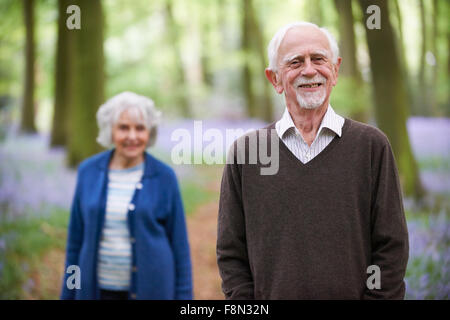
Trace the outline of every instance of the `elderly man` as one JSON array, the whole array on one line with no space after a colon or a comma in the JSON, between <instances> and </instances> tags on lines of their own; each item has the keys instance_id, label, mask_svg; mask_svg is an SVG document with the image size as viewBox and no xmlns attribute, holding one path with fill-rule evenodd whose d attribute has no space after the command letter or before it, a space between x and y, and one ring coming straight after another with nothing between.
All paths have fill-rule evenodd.
<instances>
[{"instance_id":1,"label":"elderly man","mask_svg":"<svg viewBox=\"0 0 450 320\"><path fill-rule=\"evenodd\" d=\"M286 109L281 119L265 128L277 133L266 137L279 140L279 171L273 175L260 175L261 163L252 164L229 161L224 170L221 189L218 226L217 255L223 290L227 299L403 299L405 291L404 278L408 257L408 237L397 170L388 138L378 129L338 115L329 104L330 94L337 81L341 60L336 42L328 31L306 21L286 25L276 33L268 48L270 64L265 74L279 95L284 92ZM258 130L240 139L247 139L253 135L265 135L264 130ZM252 152L246 145L246 152Z\"/></svg>"}]
</instances>

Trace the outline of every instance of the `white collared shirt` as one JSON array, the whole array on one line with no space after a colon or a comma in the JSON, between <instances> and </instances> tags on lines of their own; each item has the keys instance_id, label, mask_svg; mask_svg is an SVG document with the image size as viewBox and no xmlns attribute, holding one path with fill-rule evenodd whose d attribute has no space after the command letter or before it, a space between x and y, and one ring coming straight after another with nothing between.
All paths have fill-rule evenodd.
<instances>
[{"instance_id":1,"label":"white collared shirt","mask_svg":"<svg viewBox=\"0 0 450 320\"><path fill-rule=\"evenodd\" d=\"M327 109L327 110L323 118L317 134L311 146L306 143L298 130L295 126L290 114L286 108L282 118L276 123L275 127L278 135L283 142L287 147L302 163L306 163L310 161L326 148L336 135L341 136L342 134L342 129L345 119L341 116L335 113L330 104Z\"/></svg>"}]
</instances>

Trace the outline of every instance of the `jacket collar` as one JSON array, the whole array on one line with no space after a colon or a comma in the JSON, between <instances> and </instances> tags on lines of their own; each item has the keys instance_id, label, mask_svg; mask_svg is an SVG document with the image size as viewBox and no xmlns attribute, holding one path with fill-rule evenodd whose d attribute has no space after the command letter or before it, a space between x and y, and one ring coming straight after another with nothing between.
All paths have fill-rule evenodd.
<instances>
[{"instance_id":1,"label":"jacket collar","mask_svg":"<svg viewBox=\"0 0 450 320\"><path fill-rule=\"evenodd\" d=\"M159 165L157 160L151 155L147 152L145 150L144 155L145 159L144 160L145 163L144 168L143 178L147 177L151 177L158 174L159 170ZM111 149L104 152L101 155L97 164L99 168L103 171L108 171L109 164L112 157L115 151L115 149Z\"/></svg>"}]
</instances>

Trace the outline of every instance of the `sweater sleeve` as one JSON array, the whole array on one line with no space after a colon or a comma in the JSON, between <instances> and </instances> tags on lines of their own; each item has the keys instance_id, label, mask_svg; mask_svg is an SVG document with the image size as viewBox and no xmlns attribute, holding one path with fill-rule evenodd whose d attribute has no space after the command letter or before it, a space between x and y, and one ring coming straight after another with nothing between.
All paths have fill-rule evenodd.
<instances>
[{"instance_id":1,"label":"sweater sleeve","mask_svg":"<svg viewBox=\"0 0 450 320\"><path fill-rule=\"evenodd\" d=\"M172 173L173 192L172 196L171 213L167 226L167 230L171 244L175 261L176 282L175 285L175 300L190 300L193 298L192 279L192 271L188 238L183 205L176 177L174 173Z\"/></svg>"},{"instance_id":2,"label":"sweater sleeve","mask_svg":"<svg viewBox=\"0 0 450 320\"><path fill-rule=\"evenodd\" d=\"M76 188L74 196L72 203L69 224L67 241L66 248L66 255L65 266L62 285L61 294L60 298L66 300L71 300L75 299L75 295L76 289L69 289L66 282L70 274L66 273L68 266L73 265L78 265L79 257L83 239L83 230L84 230L81 212L80 207L80 194L81 184L80 180L81 178L80 171L79 169Z\"/></svg>"},{"instance_id":3,"label":"sweater sleeve","mask_svg":"<svg viewBox=\"0 0 450 320\"><path fill-rule=\"evenodd\" d=\"M372 172L372 194L371 217L371 265L375 265L379 267L381 276L379 289L366 289L363 299L403 299L405 294L405 285L404 280L408 259L409 251L408 234L402 199L402 193L399 181L398 173L393 153L387 137L383 135L384 141L373 159Z\"/></svg>"},{"instance_id":4,"label":"sweater sleeve","mask_svg":"<svg viewBox=\"0 0 450 320\"><path fill-rule=\"evenodd\" d=\"M250 268L246 243L245 224L241 187L241 176L239 171L239 167L234 160L233 164L227 164L224 169L221 185L218 222L217 254L217 258L219 270L222 280L222 288L226 299L254 299L254 288L253 279Z\"/></svg>"}]
</instances>

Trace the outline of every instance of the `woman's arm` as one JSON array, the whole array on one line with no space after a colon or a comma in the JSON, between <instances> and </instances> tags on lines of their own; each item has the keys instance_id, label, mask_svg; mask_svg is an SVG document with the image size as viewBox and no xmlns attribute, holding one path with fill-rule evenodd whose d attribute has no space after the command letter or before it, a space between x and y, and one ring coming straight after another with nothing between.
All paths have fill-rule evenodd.
<instances>
[{"instance_id":1,"label":"woman's arm","mask_svg":"<svg viewBox=\"0 0 450 320\"><path fill-rule=\"evenodd\" d=\"M81 212L80 207L80 194L81 192L80 173L78 173L77 182L75 193L72 204L69 225L68 231L68 235L66 247L66 257L64 273L61 294L60 298L66 300L71 299L75 299L75 289L69 289L67 285L67 281L70 274L66 273L67 269L70 265L78 265L80 249L82 244L83 236L83 225Z\"/></svg>"}]
</instances>

